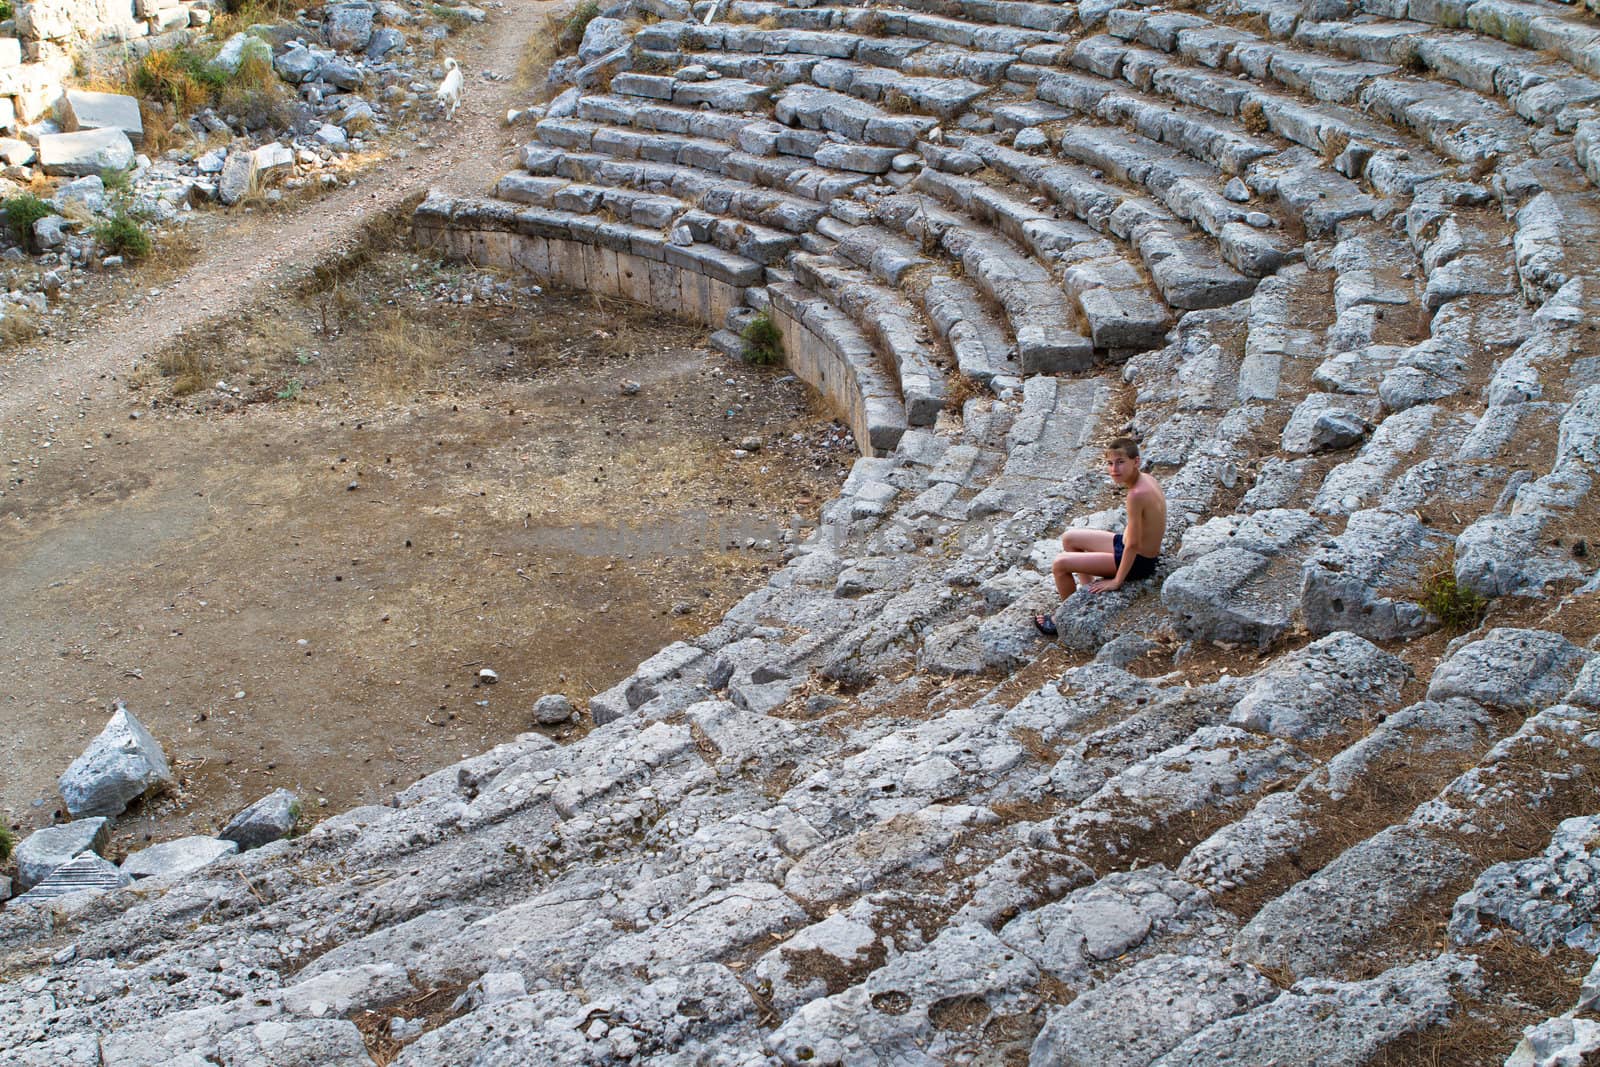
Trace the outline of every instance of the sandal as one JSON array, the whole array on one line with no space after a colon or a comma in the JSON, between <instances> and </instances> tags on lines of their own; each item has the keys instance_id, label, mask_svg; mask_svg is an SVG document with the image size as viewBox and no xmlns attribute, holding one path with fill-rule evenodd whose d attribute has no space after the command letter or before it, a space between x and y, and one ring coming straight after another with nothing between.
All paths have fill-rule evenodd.
<instances>
[{"instance_id":1,"label":"sandal","mask_svg":"<svg viewBox=\"0 0 1600 1067\"><path fill-rule=\"evenodd\" d=\"M1058 631L1051 615L1034 615L1033 624L1041 635L1051 638L1058 637Z\"/></svg>"}]
</instances>

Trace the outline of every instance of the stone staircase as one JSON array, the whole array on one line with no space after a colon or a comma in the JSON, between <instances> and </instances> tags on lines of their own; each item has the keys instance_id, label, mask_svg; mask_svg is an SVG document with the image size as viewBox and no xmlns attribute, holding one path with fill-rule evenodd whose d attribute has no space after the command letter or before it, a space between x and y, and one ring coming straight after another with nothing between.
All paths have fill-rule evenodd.
<instances>
[{"instance_id":1,"label":"stone staircase","mask_svg":"<svg viewBox=\"0 0 1600 1067\"><path fill-rule=\"evenodd\" d=\"M788 364L847 416L863 455L789 563L696 640L667 647L587 706L596 729L566 748L531 733L286 841L224 860L184 879L0 913L0 1044L18 1064L368 1063L368 1042L428 993L443 1004L409 1029L395 1063L1186 1064L1546 1063L1600 1049L1595 938L1600 754L1600 585L1590 553L1600 448L1600 336L1596 336L1600 21L1584 6L1525 2L1219 0L1175 10L1123 3L931 0L867 6L649 0L627 69L556 98L492 196L422 204L416 236L451 254L654 306L706 324L727 351L758 313L777 325ZM1047 574L1063 524L1121 528L1119 504L1099 473L1101 441L1130 430L1170 499L1165 559L1155 579L1057 605ZM1459 585L1493 599L1488 623L1445 644L1422 590L1450 568ZM1040 642L1029 618L1053 611L1060 643Z\"/></svg>"}]
</instances>

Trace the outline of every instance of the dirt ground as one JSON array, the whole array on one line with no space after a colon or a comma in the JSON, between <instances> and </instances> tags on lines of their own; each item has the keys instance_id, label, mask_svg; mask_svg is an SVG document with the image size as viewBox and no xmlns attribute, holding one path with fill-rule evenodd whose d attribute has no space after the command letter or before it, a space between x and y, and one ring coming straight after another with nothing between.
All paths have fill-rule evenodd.
<instances>
[{"instance_id":1,"label":"dirt ground","mask_svg":"<svg viewBox=\"0 0 1600 1067\"><path fill-rule=\"evenodd\" d=\"M114 850L215 829L238 808L279 785L300 792L310 813L379 801L418 776L530 729L533 700L552 691L580 699L612 684L659 647L705 629L780 560L784 531L801 531L836 489L855 453L848 437L783 370L747 366L704 347L705 331L576 294L536 293L530 280L471 271L386 245L343 270L324 270L293 295L264 300L143 360L120 393L88 404L43 447L0 455L7 476L0 500L0 766L0 814L23 831L59 817L55 780L122 699L165 745L183 787L119 819ZM496 685L477 684L482 667L499 673Z\"/></svg>"}]
</instances>

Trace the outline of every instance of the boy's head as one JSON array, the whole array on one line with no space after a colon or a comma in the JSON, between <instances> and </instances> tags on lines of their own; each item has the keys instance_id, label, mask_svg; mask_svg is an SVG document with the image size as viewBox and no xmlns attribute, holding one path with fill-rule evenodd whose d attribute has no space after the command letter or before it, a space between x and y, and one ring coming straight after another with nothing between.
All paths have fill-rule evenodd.
<instances>
[{"instance_id":1,"label":"boy's head","mask_svg":"<svg viewBox=\"0 0 1600 1067\"><path fill-rule=\"evenodd\" d=\"M1109 441L1105 449L1108 456L1113 453L1118 453L1127 459L1137 462L1140 456L1138 444L1132 437L1120 436Z\"/></svg>"},{"instance_id":2,"label":"boy's head","mask_svg":"<svg viewBox=\"0 0 1600 1067\"><path fill-rule=\"evenodd\" d=\"M1118 437L1111 440L1107 445L1104 453L1107 473L1114 482L1131 488L1137 481L1139 476L1139 450L1137 442L1128 437Z\"/></svg>"}]
</instances>

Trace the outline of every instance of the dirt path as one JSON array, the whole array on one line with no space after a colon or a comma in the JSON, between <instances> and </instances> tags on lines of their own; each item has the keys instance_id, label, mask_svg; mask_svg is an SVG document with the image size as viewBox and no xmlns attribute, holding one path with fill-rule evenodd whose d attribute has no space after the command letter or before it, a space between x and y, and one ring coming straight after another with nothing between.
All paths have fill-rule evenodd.
<instances>
[{"instance_id":1,"label":"dirt path","mask_svg":"<svg viewBox=\"0 0 1600 1067\"><path fill-rule=\"evenodd\" d=\"M419 189L437 188L456 194L481 193L512 165L514 148L526 137L502 122L508 108L526 103L529 93L515 87L514 77L523 46L558 0L509 0L491 12L489 21L450 46L467 74L464 99L452 123L429 123L425 134L435 145L382 161L355 181L297 211L274 217L234 239L214 241L184 275L161 287L158 293L96 318L91 326L24 346L0 362L0 453L8 462L27 446L48 448L62 419L76 414L85 402L110 399L121 392L120 380L136 360L156 351L188 329L234 313L349 245L372 214L394 208ZM479 76L487 69L500 75L494 82Z\"/></svg>"}]
</instances>

